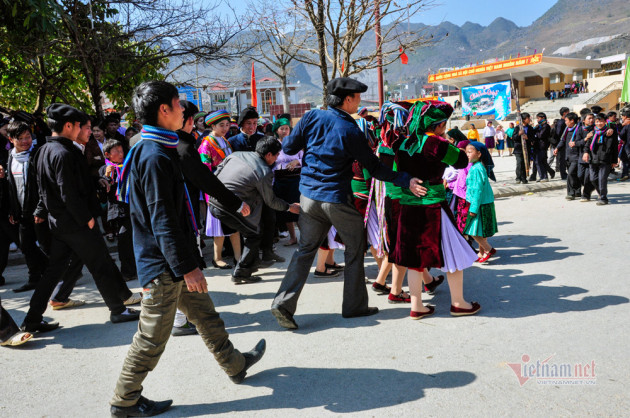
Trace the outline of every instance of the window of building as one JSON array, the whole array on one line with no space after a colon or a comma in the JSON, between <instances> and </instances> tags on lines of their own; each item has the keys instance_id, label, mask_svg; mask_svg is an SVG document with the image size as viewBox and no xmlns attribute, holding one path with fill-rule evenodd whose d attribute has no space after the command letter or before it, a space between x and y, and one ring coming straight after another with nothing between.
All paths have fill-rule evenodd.
<instances>
[{"instance_id":1,"label":"window of building","mask_svg":"<svg viewBox=\"0 0 630 418\"><path fill-rule=\"evenodd\" d=\"M265 114L269 114L270 112L270 108L271 106L276 104L276 92L268 89L262 92L262 113Z\"/></svg>"},{"instance_id":2,"label":"window of building","mask_svg":"<svg viewBox=\"0 0 630 418\"><path fill-rule=\"evenodd\" d=\"M525 77L525 81L524 79L525 85L526 87L533 86L535 86L543 84L543 80L542 77L538 76L535 76L531 77Z\"/></svg>"},{"instance_id":3,"label":"window of building","mask_svg":"<svg viewBox=\"0 0 630 418\"><path fill-rule=\"evenodd\" d=\"M573 74L573 81L582 81L583 79L583 72L581 71L574 71Z\"/></svg>"},{"instance_id":4,"label":"window of building","mask_svg":"<svg viewBox=\"0 0 630 418\"><path fill-rule=\"evenodd\" d=\"M550 77L550 84L562 83L562 74L557 73L555 74L551 74Z\"/></svg>"},{"instance_id":5,"label":"window of building","mask_svg":"<svg viewBox=\"0 0 630 418\"><path fill-rule=\"evenodd\" d=\"M192 96L193 100L197 101L199 97L198 90L193 90L192 92Z\"/></svg>"}]
</instances>

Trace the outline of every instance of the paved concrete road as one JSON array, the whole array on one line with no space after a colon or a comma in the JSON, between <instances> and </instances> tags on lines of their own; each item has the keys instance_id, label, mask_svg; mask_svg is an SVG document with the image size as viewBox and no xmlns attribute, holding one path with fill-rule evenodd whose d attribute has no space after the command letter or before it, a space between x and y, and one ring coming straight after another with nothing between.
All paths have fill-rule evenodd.
<instances>
[{"instance_id":1,"label":"paved concrete road","mask_svg":"<svg viewBox=\"0 0 630 418\"><path fill-rule=\"evenodd\" d=\"M370 293L370 303L382 310L377 316L347 320L340 317L342 279L308 279L295 317L301 328L296 333L280 329L268 310L288 262L264 271L262 284L234 286L221 270L206 270L212 296L239 350L248 350L261 338L267 338L267 353L241 386L230 383L197 336L172 338L157 369L145 380L145 395L151 399L174 398L174 407L166 416L316 416L329 415L380 416L513 416L626 415L630 404L626 389L630 284L628 280L630 185L617 183L610 186L611 205L599 208L593 203L565 202L563 190L500 199L496 202L500 233L490 240L499 252L489 265L472 267L465 272L466 296L484 306L477 317L453 318L449 315L449 298L446 284L426 300L436 305L436 315L419 321L409 320L409 306L389 305L385 297ZM46 312L64 328L42 336L20 350L0 349L0 416L22 417L43 416L60 417L107 416L112 391L136 325L109 323L108 313L87 273L72 297L87 299L88 305L75 310ZM522 372L524 355L528 367L538 361L575 370L576 365L594 365L594 380L584 379L553 381L532 378L520 384L511 366ZM16 295L8 290L25 280L25 266L13 264L6 273L8 285L0 289L3 304L19 322L23 319L29 295ZM374 279L376 272L374 260L367 258L367 274ZM288 257L293 250L277 245L280 252Z\"/></svg>"}]
</instances>

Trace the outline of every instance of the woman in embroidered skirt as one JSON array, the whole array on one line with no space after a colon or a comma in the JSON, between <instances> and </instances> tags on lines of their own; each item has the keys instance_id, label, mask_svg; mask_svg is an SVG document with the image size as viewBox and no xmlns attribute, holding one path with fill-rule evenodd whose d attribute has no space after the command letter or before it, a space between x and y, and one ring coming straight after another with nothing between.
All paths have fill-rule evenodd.
<instances>
[{"instance_id":1,"label":"woman in embroidered skirt","mask_svg":"<svg viewBox=\"0 0 630 418\"><path fill-rule=\"evenodd\" d=\"M428 195L418 198L406 189L400 189L399 200L401 207L398 221L397 242L392 255L395 263L408 268L408 279L411 296L411 319L419 319L434 313L434 307L422 305L422 272L430 267L440 268L446 271L451 297L451 316L475 315L480 309L480 305L476 302L469 303L463 297L463 270L471 266L478 257L455 226L452 213L446 202L442 178L445 168L450 165L459 169L468 166L468 159L465 152L452 145L442 137L446 130L446 122L454 110L448 103L437 101L416 102L411 111L411 121L409 125L410 136L403 142L396 154L397 170L408 172L411 176L422 179Z\"/></svg>"},{"instance_id":2,"label":"woman in embroidered skirt","mask_svg":"<svg viewBox=\"0 0 630 418\"><path fill-rule=\"evenodd\" d=\"M472 165L466 180L467 185L466 200L470 204L464 233L472 237L479 245L478 261L482 263L487 262L490 257L496 253L496 250L488 243L487 238L493 236L498 231L495 211L493 191L489 183L487 169L481 160L482 156L482 149L483 145L477 142L473 142L466 147L466 153Z\"/></svg>"},{"instance_id":3,"label":"woman in embroidered skirt","mask_svg":"<svg viewBox=\"0 0 630 418\"><path fill-rule=\"evenodd\" d=\"M208 135L204 137L199 147L199 151L202 161L214 172L216 168L226 157L232 153L231 147L225 136L230 128L230 116L228 112L224 110L219 110L206 115L205 122L211 131ZM232 269L232 266L222 260L222 252L224 241L224 235L220 221L214 217L208 208L206 223L206 235L210 237L214 237L214 253L213 266L220 269ZM229 235L233 249L235 260L240 260L241 252L240 234L237 232ZM205 195L206 203L209 196Z\"/></svg>"},{"instance_id":4,"label":"woman in embroidered skirt","mask_svg":"<svg viewBox=\"0 0 630 418\"><path fill-rule=\"evenodd\" d=\"M411 303L411 296L401 288L407 271L407 267L396 265L392 257L393 250L396 246L398 219L400 211L400 205L396 197L398 187L390 183L384 182L385 190L378 186L379 180L374 180L372 186L375 191L376 200L378 224L381 237L377 253L383 252L385 256L380 266L378 275L371 287L373 291L380 295L388 295L388 303L394 304L403 303ZM406 137L407 130L406 123L411 105L405 102L394 103L388 102L383 105L379 122L381 129L381 141L377 148L377 155L383 164L390 168L395 166L395 153ZM424 289L429 295L433 295L439 285L443 283L444 276L433 277L426 269L423 273ZM391 287L385 284L390 271L392 272ZM382 207L379 200L383 198Z\"/></svg>"}]
</instances>

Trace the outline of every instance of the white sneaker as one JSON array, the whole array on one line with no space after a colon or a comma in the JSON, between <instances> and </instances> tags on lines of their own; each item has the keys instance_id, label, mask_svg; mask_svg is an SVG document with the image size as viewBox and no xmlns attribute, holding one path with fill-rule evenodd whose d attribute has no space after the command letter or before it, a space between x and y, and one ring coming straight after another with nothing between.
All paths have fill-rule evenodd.
<instances>
[{"instance_id":1,"label":"white sneaker","mask_svg":"<svg viewBox=\"0 0 630 418\"><path fill-rule=\"evenodd\" d=\"M18 246L14 243L11 243L9 249L10 252L16 252L18 250Z\"/></svg>"}]
</instances>

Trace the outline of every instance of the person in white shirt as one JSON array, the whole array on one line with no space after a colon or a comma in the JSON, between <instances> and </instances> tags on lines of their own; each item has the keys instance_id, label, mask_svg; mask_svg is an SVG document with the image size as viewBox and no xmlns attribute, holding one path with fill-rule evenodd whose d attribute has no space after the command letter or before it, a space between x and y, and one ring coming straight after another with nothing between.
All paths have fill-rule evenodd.
<instances>
[{"instance_id":1,"label":"person in white shirt","mask_svg":"<svg viewBox=\"0 0 630 418\"><path fill-rule=\"evenodd\" d=\"M483 135L485 139L485 144L491 155L492 151L495 147L495 137L496 133L495 129L491 120L488 120L485 129L484 127Z\"/></svg>"}]
</instances>

